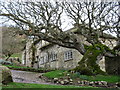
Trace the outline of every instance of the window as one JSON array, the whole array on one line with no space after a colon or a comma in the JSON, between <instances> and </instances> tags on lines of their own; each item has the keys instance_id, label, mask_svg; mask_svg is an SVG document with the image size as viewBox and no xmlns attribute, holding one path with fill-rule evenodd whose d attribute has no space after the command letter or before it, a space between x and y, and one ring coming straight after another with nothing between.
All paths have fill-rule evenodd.
<instances>
[{"instance_id":1,"label":"window","mask_svg":"<svg viewBox=\"0 0 120 90\"><path fill-rule=\"evenodd\" d=\"M53 53L52 52L49 56L50 61L55 61L57 58L57 54Z\"/></svg>"},{"instance_id":2,"label":"window","mask_svg":"<svg viewBox=\"0 0 120 90\"><path fill-rule=\"evenodd\" d=\"M52 54L52 59L53 61L57 59L57 54L53 53L55 54Z\"/></svg>"},{"instance_id":3,"label":"window","mask_svg":"<svg viewBox=\"0 0 120 90\"><path fill-rule=\"evenodd\" d=\"M41 57L40 60L40 64L44 64L44 57Z\"/></svg>"},{"instance_id":4,"label":"window","mask_svg":"<svg viewBox=\"0 0 120 90\"><path fill-rule=\"evenodd\" d=\"M45 63L49 62L48 55L44 56L44 63Z\"/></svg>"},{"instance_id":5,"label":"window","mask_svg":"<svg viewBox=\"0 0 120 90\"><path fill-rule=\"evenodd\" d=\"M72 50L68 50L70 51L66 51L64 54L64 60L68 60L73 59L73 55Z\"/></svg>"}]
</instances>

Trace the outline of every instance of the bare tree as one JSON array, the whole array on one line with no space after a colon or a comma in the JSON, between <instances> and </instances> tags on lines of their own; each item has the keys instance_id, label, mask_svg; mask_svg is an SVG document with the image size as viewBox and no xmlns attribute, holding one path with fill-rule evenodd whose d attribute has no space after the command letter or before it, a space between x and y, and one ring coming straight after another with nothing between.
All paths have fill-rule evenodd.
<instances>
[{"instance_id":1,"label":"bare tree","mask_svg":"<svg viewBox=\"0 0 120 90\"><path fill-rule=\"evenodd\" d=\"M104 33L102 32L108 31L112 33L114 32L118 35L119 34L118 31L120 22L119 19L120 15L119 14L119 10L118 10L120 7L119 8L119 3L117 2L79 2L76 0L76 2L68 3L69 2L64 2L63 4L65 8L67 15L73 20L75 24L78 29L78 32L87 38L87 41L93 44L98 43L98 38ZM93 38L93 35L97 36L95 37L97 38ZM116 30L117 28L117 32Z\"/></svg>"},{"instance_id":2,"label":"bare tree","mask_svg":"<svg viewBox=\"0 0 120 90\"><path fill-rule=\"evenodd\" d=\"M76 34L80 34L84 36L90 44L91 43L94 47L96 43L97 44L103 45L102 44L99 40L99 37L103 35L104 31L110 31L111 33L114 32L117 34L117 38L119 39L118 37L120 33L119 32L119 10L118 12L119 7L119 3L117 2L114 3L110 2L80 2L76 0L75 2L61 2L63 3L55 2L15 2L3 3L1 2L0 4L3 9L1 9L0 14L0 16L4 16L11 20L13 20L18 26L22 28L22 30L26 35L31 36L35 36L40 40L44 40L52 43L57 44L64 47L71 48L78 50L81 54L86 55L86 54L88 50L82 42L80 42L76 36ZM74 23L74 25L77 29L76 33L66 32L63 31L61 26L65 23L62 22L62 16L63 12L66 12L67 16L72 19L72 20ZM110 52L112 51L105 48L102 51L103 56L114 57L118 54ZM93 73L96 70L95 67L90 66L91 64L88 66L90 67ZM88 61L89 62L90 61L87 57L86 61ZM86 67L84 63L82 67ZM99 73L100 69L96 72ZM100 53L96 56L95 60L97 57ZM97 64L96 67L98 68ZM81 60L84 61L85 61L85 60Z\"/></svg>"},{"instance_id":3,"label":"bare tree","mask_svg":"<svg viewBox=\"0 0 120 90\"><path fill-rule=\"evenodd\" d=\"M2 52L4 57L5 55L6 59L7 60L12 54L16 53L20 53L22 49L25 44L25 38L21 38L19 35L18 33L17 35L17 33L19 29L14 27L8 27L4 26L3 28L2 26Z\"/></svg>"},{"instance_id":4,"label":"bare tree","mask_svg":"<svg viewBox=\"0 0 120 90\"><path fill-rule=\"evenodd\" d=\"M120 13L119 11L120 7L120 3L118 2L80 2L77 0L74 2L69 3L67 2L63 2L63 5L68 16L69 17L72 19L75 24L76 29L77 27L77 32L75 33L83 35L89 43L91 43L95 48L92 47L92 48L87 49L86 53L85 53L83 58L82 59L79 63L79 66L74 69L77 71L84 71L81 73L89 73L90 75L89 69L91 69L92 67L93 72L100 73L100 72L102 73L99 69L98 70L99 66L95 64L95 62L98 56L103 55L107 57L106 60L108 57L112 57L110 59L115 57L120 58L120 54L118 53L120 50L120 42L119 44L120 38L119 39L120 31ZM116 51L114 54L107 48L103 46L101 42L99 38L101 37L106 38L107 38L107 34L105 37L105 32L108 33L110 33L116 35L116 39L118 43L117 44L112 51ZM97 45L101 45L102 46L101 49L102 52L100 52L97 51ZM117 71L119 68L120 67L117 67ZM102 47L103 47L103 51L102 51ZM98 72L95 71L97 70ZM111 40L110 41L111 43ZM119 62L119 59L118 60Z\"/></svg>"}]
</instances>

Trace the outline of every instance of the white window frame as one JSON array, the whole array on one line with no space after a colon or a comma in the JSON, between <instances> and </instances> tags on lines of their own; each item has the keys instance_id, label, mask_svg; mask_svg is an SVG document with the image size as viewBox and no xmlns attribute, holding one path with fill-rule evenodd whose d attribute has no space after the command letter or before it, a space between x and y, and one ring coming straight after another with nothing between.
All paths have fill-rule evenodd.
<instances>
[{"instance_id":1,"label":"white window frame","mask_svg":"<svg viewBox=\"0 0 120 90\"><path fill-rule=\"evenodd\" d=\"M65 61L73 59L73 51L71 50L64 52L64 59Z\"/></svg>"},{"instance_id":2,"label":"white window frame","mask_svg":"<svg viewBox=\"0 0 120 90\"><path fill-rule=\"evenodd\" d=\"M57 54L55 53L51 53L49 56L49 60L52 61L56 61L57 59Z\"/></svg>"}]
</instances>

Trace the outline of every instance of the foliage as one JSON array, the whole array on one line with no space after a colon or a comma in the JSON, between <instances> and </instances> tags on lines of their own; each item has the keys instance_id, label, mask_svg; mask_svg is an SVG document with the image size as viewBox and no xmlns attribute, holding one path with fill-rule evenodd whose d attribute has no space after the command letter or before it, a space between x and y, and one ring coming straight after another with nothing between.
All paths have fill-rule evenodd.
<instances>
[{"instance_id":1,"label":"foliage","mask_svg":"<svg viewBox=\"0 0 120 90\"><path fill-rule=\"evenodd\" d=\"M47 85L43 84L37 84L23 83L18 83L12 82L14 83L11 83L5 86L4 85L2 86L4 90L4 88L20 88L18 89L23 88L29 88L27 89L32 88L97 88L95 87L85 86L81 87L77 86L70 86L56 85L49 85L45 84Z\"/></svg>"},{"instance_id":2,"label":"foliage","mask_svg":"<svg viewBox=\"0 0 120 90\"><path fill-rule=\"evenodd\" d=\"M9 27L3 26L2 29L2 45L3 43L2 47L3 55L7 57L5 58L8 59L12 54L16 53L20 53L22 49L25 44L25 41L23 44L23 42L25 39L25 37L18 36L20 35L18 33L19 29L15 27Z\"/></svg>"},{"instance_id":3,"label":"foliage","mask_svg":"<svg viewBox=\"0 0 120 90\"><path fill-rule=\"evenodd\" d=\"M99 69L101 68L97 65L99 64L96 64L97 57L101 54L103 54L104 51L111 51L107 46L100 44L96 44L92 46L86 46L86 48L87 50L82 59L78 64L80 65L78 66L74 69L73 70L77 72L79 72L84 75L93 75L100 74L104 74L106 73Z\"/></svg>"},{"instance_id":4,"label":"foliage","mask_svg":"<svg viewBox=\"0 0 120 90\"><path fill-rule=\"evenodd\" d=\"M9 57L13 57L13 58L17 57L21 60L19 61L22 62L22 54L20 53L15 53L13 54Z\"/></svg>"},{"instance_id":5,"label":"foliage","mask_svg":"<svg viewBox=\"0 0 120 90\"><path fill-rule=\"evenodd\" d=\"M0 64L5 65L12 65L13 63L9 61L1 60L0 59Z\"/></svg>"},{"instance_id":6,"label":"foliage","mask_svg":"<svg viewBox=\"0 0 120 90\"><path fill-rule=\"evenodd\" d=\"M3 82L1 83L5 85L11 82L13 82L11 73L10 69L5 66L1 65L0 66L0 72L1 70L0 74L1 74L0 79L0 83ZM2 76L2 80L1 78Z\"/></svg>"},{"instance_id":7,"label":"foliage","mask_svg":"<svg viewBox=\"0 0 120 90\"><path fill-rule=\"evenodd\" d=\"M14 54L10 56L12 57L17 57L21 58L22 54L21 56L21 53L14 53Z\"/></svg>"}]
</instances>

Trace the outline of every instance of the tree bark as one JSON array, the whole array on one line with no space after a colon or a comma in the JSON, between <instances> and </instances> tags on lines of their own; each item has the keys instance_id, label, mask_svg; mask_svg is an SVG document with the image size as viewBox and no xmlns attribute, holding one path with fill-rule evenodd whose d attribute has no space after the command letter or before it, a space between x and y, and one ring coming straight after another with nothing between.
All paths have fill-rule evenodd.
<instances>
[{"instance_id":1,"label":"tree bark","mask_svg":"<svg viewBox=\"0 0 120 90\"><path fill-rule=\"evenodd\" d=\"M74 71L79 72L82 74L89 75L105 74L107 74L105 72L100 69L100 66L95 62L98 60L98 56L101 55L106 55L108 58L108 55L110 59L111 57L114 58L115 58L114 54L112 54L112 50L110 51L107 47L107 46L100 44L101 45L88 46L88 48L83 56L82 60L79 62L77 67L73 69ZM103 54L107 52L109 54Z\"/></svg>"},{"instance_id":2,"label":"tree bark","mask_svg":"<svg viewBox=\"0 0 120 90\"><path fill-rule=\"evenodd\" d=\"M8 60L11 56L13 54L10 54L6 56L8 57L4 60L8 61Z\"/></svg>"}]
</instances>

